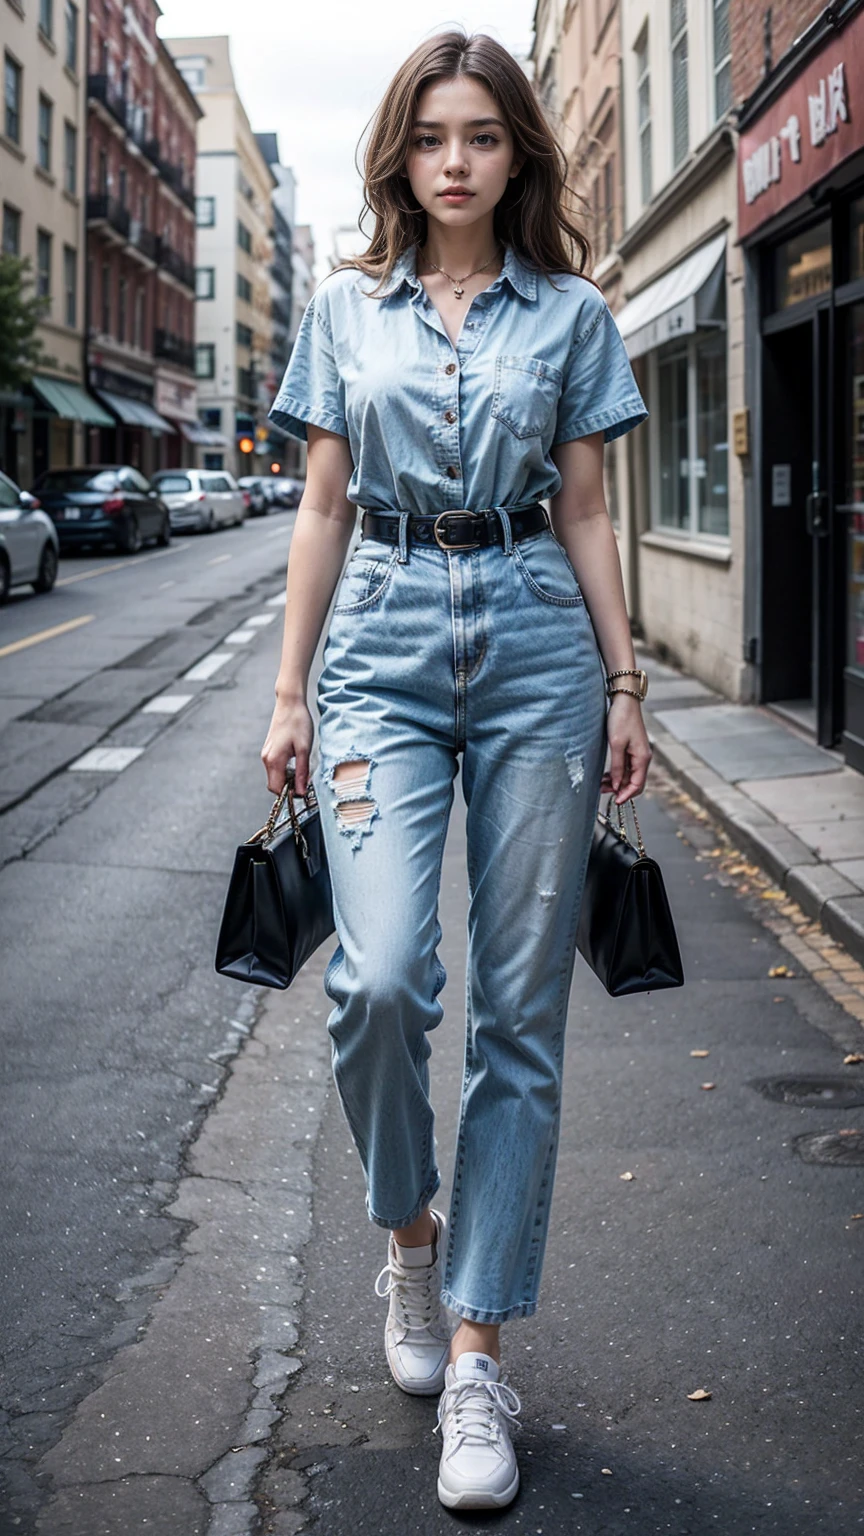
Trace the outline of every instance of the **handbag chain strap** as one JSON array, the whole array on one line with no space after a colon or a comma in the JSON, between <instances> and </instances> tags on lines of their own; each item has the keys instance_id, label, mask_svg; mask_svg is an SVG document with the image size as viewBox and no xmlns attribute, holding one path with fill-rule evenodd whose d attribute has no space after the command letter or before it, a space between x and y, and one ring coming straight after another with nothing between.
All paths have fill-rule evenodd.
<instances>
[{"instance_id":1,"label":"handbag chain strap","mask_svg":"<svg viewBox=\"0 0 864 1536\"><path fill-rule=\"evenodd\" d=\"M638 851L641 857L647 857L646 851L642 837L634 804L631 799L630 806L633 817L636 833ZM626 829L624 817L624 809L622 804L616 802L616 807L618 823L617 831L618 835L622 840L630 842ZM614 800L614 794L610 794L604 819L611 828L610 810Z\"/></svg>"},{"instance_id":2,"label":"handbag chain strap","mask_svg":"<svg viewBox=\"0 0 864 1536\"><path fill-rule=\"evenodd\" d=\"M293 768L288 768L285 785L274 801L266 824L247 840L251 843L268 840L272 837L281 812L287 801L289 817L296 842L305 859L309 859L309 847L299 822L295 806L294 772ZM310 779L305 796L296 797L303 800L307 809L318 810L318 803L313 784Z\"/></svg>"}]
</instances>

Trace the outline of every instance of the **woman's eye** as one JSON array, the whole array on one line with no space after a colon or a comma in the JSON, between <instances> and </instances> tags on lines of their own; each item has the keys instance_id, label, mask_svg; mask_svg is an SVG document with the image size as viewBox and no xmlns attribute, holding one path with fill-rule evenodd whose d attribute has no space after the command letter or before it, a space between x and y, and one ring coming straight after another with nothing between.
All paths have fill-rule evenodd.
<instances>
[{"instance_id":1,"label":"woman's eye","mask_svg":"<svg viewBox=\"0 0 864 1536\"><path fill-rule=\"evenodd\" d=\"M433 144L438 142L436 136L429 134L425 134L417 137L414 141L415 146L421 147L425 147L428 141L432 141ZM497 138L492 134L483 132L475 136L475 141L482 139L489 142L480 147L487 147L498 143Z\"/></svg>"}]
</instances>

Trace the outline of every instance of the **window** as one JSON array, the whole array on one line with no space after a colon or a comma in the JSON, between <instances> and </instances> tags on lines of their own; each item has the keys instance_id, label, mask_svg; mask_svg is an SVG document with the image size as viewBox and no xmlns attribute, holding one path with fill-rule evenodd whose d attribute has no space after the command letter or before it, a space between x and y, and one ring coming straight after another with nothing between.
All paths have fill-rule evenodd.
<instances>
[{"instance_id":1,"label":"window","mask_svg":"<svg viewBox=\"0 0 864 1536\"><path fill-rule=\"evenodd\" d=\"M53 105L49 98L40 92L38 100L38 130L37 153L38 164L44 171L51 171L51 148Z\"/></svg>"},{"instance_id":2,"label":"window","mask_svg":"<svg viewBox=\"0 0 864 1536\"><path fill-rule=\"evenodd\" d=\"M121 166L118 179L118 196L121 207L125 209L128 205L127 201L128 193L128 173L125 167Z\"/></svg>"},{"instance_id":3,"label":"window","mask_svg":"<svg viewBox=\"0 0 864 1536\"><path fill-rule=\"evenodd\" d=\"M656 524L660 528L697 536L728 537L728 435L726 331L699 334L684 345L676 344L655 354L654 397L658 403L655 432L657 471L655 482Z\"/></svg>"},{"instance_id":4,"label":"window","mask_svg":"<svg viewBox=\"0 0 864 1536\"><path fill-rule=\"evenodd\" d=\"M143 349L145 295L143 286L139 285L136 290L134 314L134 330L133 343L136 348Z\"/></svg>"},{"instance_id":5,"label":"window","mask_svg":"<svg viewBox=\"0 0 864 1536\"><path fill-rule=\"evenodd\" d=\"M39 28L44 35L49 38L53 37L53 0L39 0Z\"/></svg>"},{"instance_id":6,"label":"window","mask_svg":"<svg viewBox=\"0 0 864 1536\"><path fill-rule=\"evenodd\" d=\"M3 204L2 248L4 253L15 256L20 255L21 214L19 210L8 204Z\"/></svg>"},{"instance_id":7,"label":"window","mask_svg":"<svg viewBox=\"0 0 864 1536\"><path fill-rule=\"evenodd\" d=\"M252 286L250 281L241 274L237 273L237 296L242 300L248 303L252 302Z\"/></svg>"},{"instance_id":8,"label":"window","mask_svg":"<svg viewBox=\"0 0 864 1536\"><path fill-rule=\"evenodd\" d=\"M670 12L672 96L672 133L673 169L677 167L686 156L689 148L688 52L687 17L686 0L671 0Z\"/></svg>"},{"instance_id":9,"label":"window","mask_svg":"<svg viewBox=\"0 0 864 1536\"><path fill-rule=\"evenodd\" d=\"M66 120L64 124L64 190L71 195L75 195L77 190L77 128Z\"/></svg>"},{"instance_id":10,"label":"window","mask_svg":"<svg viewBox=\"0 0 864 1536\"><path fill-rule=\"evenodd\" d=\"M77 74L78 62L78 7L70 0L66 0L65 9L66 45L65 61L66 67L73 73Z\"/></svg>"},{"instance_id":11,"label":"window","mask_svg":"<svg viewBox=\"0 0 864 1536\"><path fill-rule=\"evenodd\" d=\"M51 292L51 272L52 236L48 231L37 229L37 278L36 289L38 297L50 298Z\"/></svg>"},{"instance_id":12,"label":"window","mask_svg":"<svg viewBox=\"0 0 864 1536\"><path fill-rule=\"evenodd\" d=\"M240 322L236 323L236 341L238 345L245 347L251 347L253 340L253 333L251 328Z\"/></svg>"},{"instance_id":13,"label":"window","mask_svg":"<svg viewBox=\"0 0 864 1536\"><path fill-rule=\"evenodd\" d=\"M644 205L651 200L652 190L651 115L649 58L648 49L648 30L646 26L636 47L636 57L639 151L641 198Z\"/></svg>"},{"instance_id":14,"label":"window","mask_svg":"<svg viewBox=\"0 0 864 1536\"><path fill-rule=\"evenodd\" d=\"M216 222L215 205L215 197L196 197L196 226L201 227L214 227Z\"/></svg>"},{"instance_id":15,"label":"window","mask_svg":"<svg viewBox=\"0 0 864 1536\"><path fill-rule=\"evenodd\" d=\"M250 399L254 398L252 369L248 368L238 367L237 372L237 391L239 395L245 398Z\"/></svg>"},{"instance_id":16,"label":"window","mask_svg":"<svg viewBox=\"0 0 864 1536\"><path fill-rule=\"evenodd\" d=\"M202 425L213 430L220 431L222 424L222 408L218 406L205 408L199 412Z\"/></svg>"},{"instance_id":17,"label":"window","mask_svg":"<svg viewBox=\"0 0 864 1536\"><path fill-rule=\"evenodd\" d=\"M117 337L122 343L126 343L127 317L127 278L121 274L118 285L118 312Z\"/></svg>"},{"instance_id":18,"label":"window","mask_svg":"<svg viewBox=\"0 0 864 1536\"><path fill-rule=\"evenodd\" d=\"M4 126L6 137L16 143L20 143L21 121L22 68L6 53L4 60L5 121Z\"/></svg>"},{"instance_id":19,"label":"window","mask_svg":"<svg viewBox=\"0 0 864 1536\"><path fill-rule=\"evenodd\" d=\"M64 317L66 325L74 328L77 323L77 251L72 247L64 246L63 256L64 284Z\"/></svg>"},{"instance_id":20,"label":"window","mask_svg":"<svg viewBox=\"0 0 864 1536\"><path fill-rule=\"evenodd\" d=\"M223 468L224 454L220 452L204 452L204 467L210 471Z\"/></svg>"},{"instance_id":21,"label":"window","mask_svg":"<svg viewBox=\"0 0 864 1536\"><path fill-rule=\"evenodd\" d=\"M101 273L101 330L106 335L111 334L111 271L109 262L103 262Z\"/></svg>"},{"instance_id":22,"label":"window","mask_svg":"<svg viewBox=\"0 0 864 1536\"><path fill-rule=\"evenodd\" d=\"M775 308L779 310L829 291L832 286L831 224L825 221L786 241L777 247L774 254ZM855 214L853 204L853 228Z\"/></svg>"},{"instance_id":23,"label":"window","mask_svg":"<svg viewBox=\"0 0 864 1536\"><path fill-rule=\"evenodd\" d=\"M215 267L197 267L195 273L195 295L197 299L215 299Z\"/></svg>"},{"instance_id":24,"label":"window","mask_svg":"<svg viewBox=\"0 0 864 1536\"><path fill-rule=\"evenodd\" d=\"M108 161L107 152L104 148L100 148L98 162L98 193L103 196L107 195L108 189Z\"/></svg>"},{"instance_id":25,"label":"window","mask_svg":"<svg viewBox=\"0 0 864 1536\"><path fill-rule=\"evenodd\" d=\"M715 120L723 117L731 106L731 37L729 7L729 0L713 0L713 57L714 79L714 112Z\"/></svg>"},{"instance_id":26,"label":"window","mask_svg":"<svg viewBox=\"0 0 864 1536\"><path fill-rule=\"evenodd\" d=\"M237 220L237 243L247 254L251 254L252 248L252 238L250 230L245 226L241 220Z\"/></svg>"},{"instance_id":27,"label":"window","mask_svg":"<svg viewBox=\"0 0 864 1536\"><path fill-rule=\"evenodd\" d=\"M196 377L200 379L213 379L215 375L215 344L207 343L198 343L195 349L195 369Z\"/></svg>"}]
</instances>

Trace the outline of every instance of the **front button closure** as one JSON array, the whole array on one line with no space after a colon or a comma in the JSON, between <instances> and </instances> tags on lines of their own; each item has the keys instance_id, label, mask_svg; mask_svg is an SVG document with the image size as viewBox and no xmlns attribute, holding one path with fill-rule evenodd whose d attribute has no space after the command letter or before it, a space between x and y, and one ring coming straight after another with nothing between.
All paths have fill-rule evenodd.
<instances>
[{"instance_id":1,"label":"front button closure","mask_svg":"<svg viewBox=\"0 0 864 1536\"><path fill-rule=\"evenodd\" d=\"M457 467L451 465L447 467L446 472L449 478L454 479L459 478L459 472Z\"/></svg>"},{"instance_id":2,"label":"front button closure","mask_svg":"<svg viewBox=\"0 0 864 1536\"><path fill-rule=\"evenodd\" d=\"M451 410L447 410L444 414L444 419L449 423L455 422L456 418L455 413Z\"/></svg>"},{"instance_id":3,"label":"front button closure","mask_svg":"<svg viewBox=\"0 0 864 1536\"><path fill-rule=\"evenodd\" d=\"M456 370L456 364L452 362L445 366L445 371L448 375L452 375Z\"/></svg>"}]
</instances>

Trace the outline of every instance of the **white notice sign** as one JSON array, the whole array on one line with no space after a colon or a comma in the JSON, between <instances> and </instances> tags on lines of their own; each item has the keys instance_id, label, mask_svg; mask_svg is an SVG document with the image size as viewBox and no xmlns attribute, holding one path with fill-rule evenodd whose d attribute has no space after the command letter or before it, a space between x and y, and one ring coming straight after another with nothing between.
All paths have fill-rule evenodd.
<instances>
[{"instance_id":1,"label":"white notice sign","mask_svg":"<svg viewBox=\"0 0 864 1536\"><path fill-rule=\"evenodd\" d=\"M791 505L791 464L773 464L772 469L772 507L786 507Z\"/></svg>"}]
</instances>

